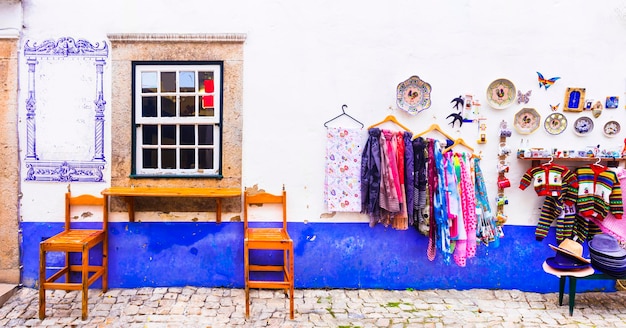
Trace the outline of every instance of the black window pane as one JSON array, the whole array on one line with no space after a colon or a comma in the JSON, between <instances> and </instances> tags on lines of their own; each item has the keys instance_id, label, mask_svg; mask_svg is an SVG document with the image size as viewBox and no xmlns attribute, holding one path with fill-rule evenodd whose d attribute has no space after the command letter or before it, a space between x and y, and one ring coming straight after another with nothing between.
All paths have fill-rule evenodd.
<instances>
[{"instance_id":1,"label":"black window pane","mask_svg":"<svg viewBox=\"0 0 626 328\"><path fill-rule=\"evenodd\" d=\"M196 109L195 100L195 96L181 96L180 99L180 116L191 116L191 117L195 116Z\"/></svg>"},{"instance_id":2,"label":"black window pane","mask_svg":"<svg viewBox=\"0 0 626 328\"><path fill-rule=\"evenodd\" d=\"M164 117L175 117L176 115L176 97L174 96L165 96L161 97L161 116Z\"/></svg>"},{"instance_id":3,"label":"black window pane","mask_svg":"<svg viewBox=\"0 0 626 328\"><path fill-rule=\"evenodd\" d=\"M162 72L161 75L161 92L175 92L176 90L176 73L174 72Z\"/></svg>"},{"instance_id":4,"label":"black window pane","mask_svg":"<svg viewBox=\"0 0 626 328\"><path fill-rule=\"evenodd\" d=\"M146 169L156 169L157 167L157 150L155 149L143 149L143 168Z\"/></svg>"},{"instance_id":5,"label":"black window pane","mask_svg":"<svg viewBox=\"0 0 626 328\"><path fill-rule=\"evenodd\" d=\"M214 156L213 149L198 149L198 163L199 169L214 169L213 164Z\"/></svg>"},{"instance_id":6,"label":"black window pane","mask_svg":"<svg viewBox=\"0 0 626 328\"><path fill-rule=\"evenodd\" d=\"M163 125L161 128L161 144L164 145L175 145L176 143L176 126L174 125Z\"/></svg>"},{"instance_id":7,"label":"black window pane","mask_svg":"<svg viewBox=\"0 0 626 328\"><path fill-rule=\"evenodd\" d=\"M157 115L157 97L155 96L151 96L149 97L142 97L142 117L156 117Z\"/></svg>"},{"instance_id":8,"label":"black window pane","mask_svg":"<svg viewBox=\"0 0 626 328\"><path fill-rule=\"evenodd\" d=\"M212 145L214 144L213 133L213 125L199 125L198 128L198 144L201 145Z\"/></svg>"},{"instance_id":9,"label":"black window pane","mask_svg":"<svg viewBox=\"0 0 626 328\"><path fill-rule=\"evenodd\" d=\"M174 149L162 149L161 152L161 168L164 169L176 169L176 150Z\"/></svg>"},{"instance_id":10,"label":"black window pane","mask_svg":"<svg viewBox=\"0 0 626 328\"><path fill-rule=\"evenodd\" d=\"M180 140L180 144L183 145L195 145L195 126L193 125L181 125L180 128L180 134L181 132Z\"/></svg>"},{"instance_id":11,"label":"black window pane","mask_svg":"<svg viewBox=\"0 0 626 328\"><path fill-rule=\"evenodd\" d=\"M181 149L180 152L180 165L181 169L194 169L195 167L195 150L193 149Z\"/></svg>"},{"instance_id":12,"label":"black window pane","mask_svg":"<svg viewBox=\"0 0 626 328\"><path fill-rule=\"evenodd\" d=\"M142 141L143 145L157 145L158 143L158 127L155 125L143 125L142 128Z\"/></svg>"}]
</instances>

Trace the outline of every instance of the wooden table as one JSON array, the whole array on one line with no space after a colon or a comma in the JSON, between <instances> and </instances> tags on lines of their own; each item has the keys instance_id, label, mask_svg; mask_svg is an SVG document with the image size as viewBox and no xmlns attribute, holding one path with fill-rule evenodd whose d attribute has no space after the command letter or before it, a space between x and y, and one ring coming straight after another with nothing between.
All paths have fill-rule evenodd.
<instances>
[{"instance_id":1,"label":"wooden table","mask_svg":"<svg viewBox=\"0 0 626 328\"><path fill-rule=\"evenodd\" d=\"M134 198L139 197L185 197L212 198L216 199L216 222L221 224L221 202L223 198L240 197L242 193L241 189L237 188L186 188L164 187L111 187L104 190L100 193L106 197L124 197L127 205L128 213L130 222L135 222Z\"/></svg>"}]
</instances>

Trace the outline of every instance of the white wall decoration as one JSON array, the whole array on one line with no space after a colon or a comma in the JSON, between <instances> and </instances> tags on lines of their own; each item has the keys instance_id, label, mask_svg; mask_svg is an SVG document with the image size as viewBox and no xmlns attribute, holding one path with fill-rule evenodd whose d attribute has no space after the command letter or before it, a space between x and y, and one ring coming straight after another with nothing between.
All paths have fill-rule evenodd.
<instances>
[{"instance_id":1,"label":"white wall decoration","mask_svg":"<svg viewBox=\"0 0 626 328\"><path fill-rule=\"evenodd\" d=\"M25 163L27 170L25 181L80 182L102 182L106 162L104 154L104 114L106 102L103 90L103 70L108 54L108 46L106 42L93 44L83 39L76 40L70 37L63 37L56 40L47 40L39 44L28 39L24 46L24 54L28 68L28 95L26 101L26 154ZM95 88L95 100L91 97ZM94 115L88 112L94 108ZM37 131L38 122L41 131Z\"/></svg>"}]
</instances>

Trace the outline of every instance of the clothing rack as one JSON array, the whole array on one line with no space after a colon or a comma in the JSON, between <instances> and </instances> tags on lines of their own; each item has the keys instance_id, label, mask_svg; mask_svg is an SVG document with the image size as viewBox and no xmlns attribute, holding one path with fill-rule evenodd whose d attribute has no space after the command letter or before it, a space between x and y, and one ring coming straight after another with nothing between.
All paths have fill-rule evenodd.
<instances>
[{"instance_id":1,"label":"clothing rack","mask_svg":"<svg viewBox=\"0 0 626 328\"><path fill-rule=\"evenodd\" d=\"M361 128L365 127L364 126L364 124L355 118L346 113L345 110L347 107L347 105L345 104L343 105L342 106L342 113L335 117L329 120L324 123L324 127L328 127L327 124L336 119L337 119L342 116L346 116L361 125Z\"/></svg>"},{"instance_id":2,"label":"clothing rack","mask_svg":"<svg viewBox=\"0 0 626 328\"><path fill-rule=\"evenodd\" d=\"M373 128L386 122L391 122L395 124L401 128L408 132L411 132L411 130L402 124L392 115L388 115L385 119L379 122L374 124L367 128L369 129Z\"/></svg>"}]
</instances>

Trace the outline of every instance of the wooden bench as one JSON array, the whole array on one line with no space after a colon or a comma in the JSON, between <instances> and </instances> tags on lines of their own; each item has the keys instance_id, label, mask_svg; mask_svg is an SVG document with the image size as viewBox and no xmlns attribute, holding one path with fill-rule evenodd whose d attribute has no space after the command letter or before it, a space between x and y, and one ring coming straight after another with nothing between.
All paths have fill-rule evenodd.
<instances>
[{"instance_id":1,"label":"wooden bench","mask_svg":"<svg viewBox=\"0 0 626 328\"><path fill-rule=\"evenodd\" d=\"M104 189L101 193L106 197L124 197L127 207L130 222L135 222L134 198L139 197L185 197L214 198L216 201L216 223L221 223L221 215L222 211L221 207L223 198L240 197L242 193L240 188L184 188L162 187L111 187Z\"/></svg>"}]
</instances>

